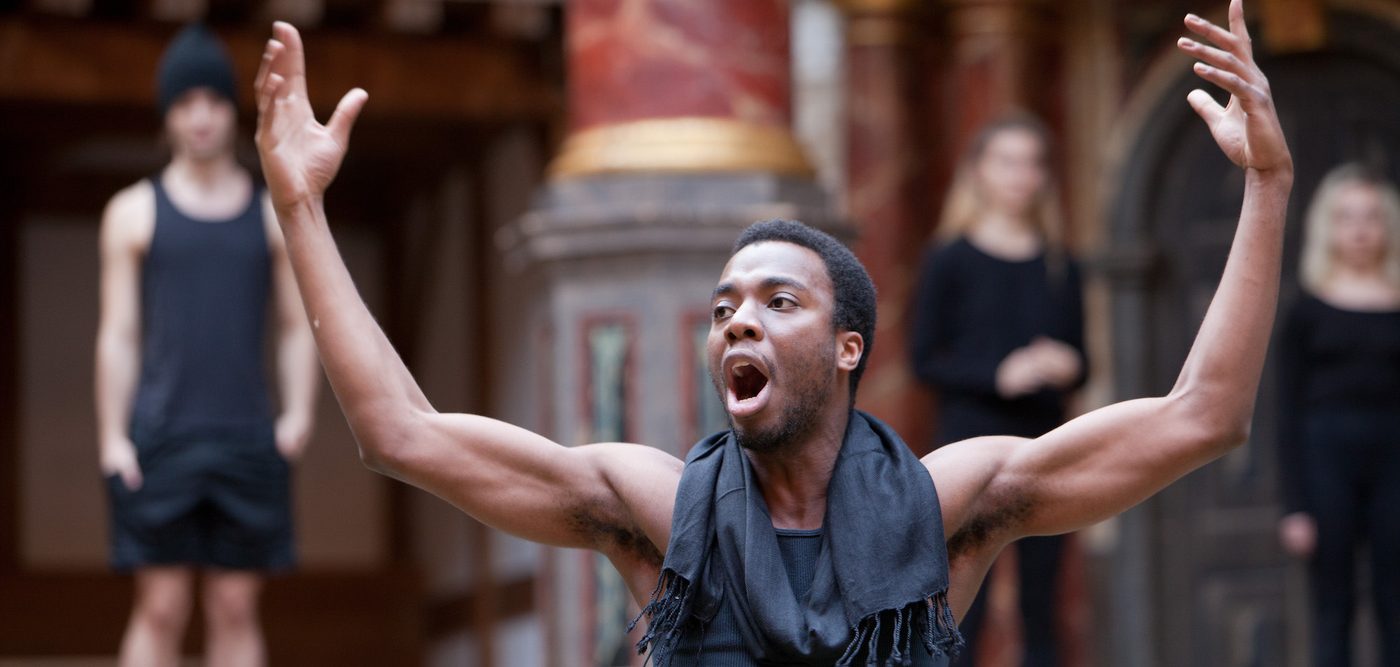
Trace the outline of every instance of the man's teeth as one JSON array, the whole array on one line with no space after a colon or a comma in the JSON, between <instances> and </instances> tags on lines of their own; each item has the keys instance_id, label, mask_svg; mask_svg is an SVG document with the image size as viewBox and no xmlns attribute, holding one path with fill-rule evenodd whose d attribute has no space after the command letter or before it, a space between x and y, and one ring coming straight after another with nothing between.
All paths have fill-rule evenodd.
<instances>
[{"instance_id":1,"label":"man's teeth","mask_svg":"<svg viewBox=\"0 0 1400 667\"><path fill-rule=\"evenodd\" d=\"M735 376L738 378L742 378L748 375L749 371L753 369L750 364L741 364L734 367L733 371Z\"/></svg>"}]
</instances>

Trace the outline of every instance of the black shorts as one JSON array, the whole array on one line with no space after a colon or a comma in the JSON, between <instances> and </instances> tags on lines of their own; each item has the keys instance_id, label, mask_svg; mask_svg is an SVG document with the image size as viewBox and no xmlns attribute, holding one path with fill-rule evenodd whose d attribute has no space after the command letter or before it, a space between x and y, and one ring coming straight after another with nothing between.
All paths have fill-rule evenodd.
<instances>
[{"instance_id":1,"label":"black shorts","mask_svg":"<svg viewBox=\"0 0 1400 667\"><path fill-rule=\"evenodd\" d=\"M215 437L181 440L135 439L144 484L137 491L129 491L117 474L105 479L110 502L111 566L118 571L161 565L185 565L245 570L280 571L294 566L294 543L290 496L290 472L270 432L252 437Z\"/></svg>"}]
</instances>

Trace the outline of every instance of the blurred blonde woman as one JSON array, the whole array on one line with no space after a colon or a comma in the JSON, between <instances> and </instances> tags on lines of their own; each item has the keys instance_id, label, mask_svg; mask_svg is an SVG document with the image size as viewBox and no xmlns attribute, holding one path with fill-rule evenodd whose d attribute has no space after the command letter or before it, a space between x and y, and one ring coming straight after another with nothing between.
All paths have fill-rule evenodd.
<instances>
[{"instance_id":1,"label":"blurred blonde woman","mask_svg":"<svg viewBox=\"0 0 1400 667\"><path fill-rule=\"evenodd\" d=\"M1078 266L1066 251L1058 199L1049 168L1051 137L1041 121L1019 113L989 124L973 141L959 167L946 198L934 246L925 259L912 312L911 353L916 376L940 392L940 414L936 446L984 435L1039 436L1064 422L1066 395L1084 382L1086 365L1082 337L1082 299ZM1026 665L1057 665L1058 646L1054 610L1062 537L1033 537L1016 543L1021 585L1020 605L1025 627ZM975 665L976 641L984 611L981 595L960 624L969 647L955 665Z\"/></svg>"},{"instance_id":2,"label":"blurred blonde woman","mask_svg":"<svg viewBox=\"0 0 1400 667\"><path fill-rule=\"evenodd\" d=\"M1384 666L1400 667L1400 198L1392 184L1356 165L1344 165L1331 171L1320 185L1307 214L1300 272L1302 292L1281 324L1277 345L1279 388L1279 443L1285 510L1279 533L1285 550L1307 561L1310 576L1315 665L1333 667L1352 665L1350 638L1356 600L1355 556L1362 543L1370 545L1372 594L1381 634Z\"/></svg>"}]
</instances>

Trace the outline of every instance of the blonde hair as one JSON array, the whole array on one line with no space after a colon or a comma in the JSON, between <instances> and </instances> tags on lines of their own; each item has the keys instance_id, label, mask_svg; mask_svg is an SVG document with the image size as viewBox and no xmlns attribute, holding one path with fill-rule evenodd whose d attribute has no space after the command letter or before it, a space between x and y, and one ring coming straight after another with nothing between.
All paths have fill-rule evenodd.
<instances>
[{"instance_id":1,"label":"blonde hair","mask_svg":"<svg viewBox=\"0 0 1400 667\"><path fill-rule=\"evenodd\" d=\"M935 234L935 241L948 241L966 234L980 219L987 206L979 187L976 168L992 139L1000 133L1008 131L1027 131L1039 138L1043 151L1042 158L1047 179L1031 208L1031 216L1046 246L1047 254L1058 255L1063 252L1065 234L1058 193L1050 166L1052 143L1050 132L1044 123L1029 113L1013 112L983 127L968 146L960 161L946 195Z\"/></svg>"},{"instance_id":2,"label":"blonde hair","mask_svg":"<svg viewBox=\"0 0 1400 667\"><path fill-rule=\"evenodd\" d=\"M1400 195L1394 185L1375 172L1355 163L1347 163L1334 168L1323 178L1306 212L1303 246L1300 256L1299 281L1306 290L1316 295L1333 273L1333 258L1330 229L1338 197L1346 186L1361 185L1374 188L1379 196L1387 233L1385 258L1383 262L1385 279L1400 288Z\"/></svg>"}]
</instances>

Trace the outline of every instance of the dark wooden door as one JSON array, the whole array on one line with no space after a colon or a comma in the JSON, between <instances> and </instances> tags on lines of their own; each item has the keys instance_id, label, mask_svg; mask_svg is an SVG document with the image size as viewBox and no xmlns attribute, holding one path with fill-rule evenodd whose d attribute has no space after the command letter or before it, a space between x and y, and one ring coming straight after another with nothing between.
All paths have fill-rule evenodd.
<instances>
[{"instance_id":1,"label":"dark wooden door","mask_svg":"<svg viewBox=\"0 0 1400 667\"><path fill-rule=\"evenodd\" d=\"M1112 575L1121 589L1110 596L1122 612L1127 646L1117 646L1107 664L1216 665L1301 665L1306 657L1308 632L1305 584L1300 568L1283 555L1274 536L1279 510L1276 476L1273 372L1265 373L1250 443L1185 478L1125 518L1119 560ZM1220 154L1202 123L1184 102L1186 92L1200 84L1183 68L1182 77L1162 97L1156 113L1137 139L1114 211L1112 248L1105 263L1112 284L1116 380L1122 398L1169 391L1220 278L1242 202L1243 175ZM1296 267L1303 214L1317 184L1328 169L1344 161L1366 161L1400 177L1400 31L1378 19L1335 13L1329 17L1329 47L1316 53L1262 56L1296 163L1295 189L1290 208L1284 276L1284 303L1296 292Z\"/></svg>"}]
</instances>

